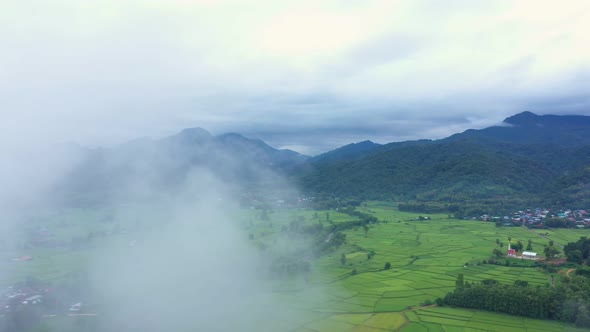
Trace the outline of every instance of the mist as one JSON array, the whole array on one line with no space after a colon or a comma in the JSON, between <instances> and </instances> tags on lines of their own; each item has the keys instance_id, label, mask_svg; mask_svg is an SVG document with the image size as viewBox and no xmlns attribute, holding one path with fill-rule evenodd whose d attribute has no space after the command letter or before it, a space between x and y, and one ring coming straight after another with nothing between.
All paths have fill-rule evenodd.
<instances>
[{"instance_id":1,"label":"mist","mask_svg":"<svg viewBox=\"0 0 590 332\"><path fill-rule=\"evenodd\" d=\"M235 330L252 331L260 330L269 313L281 314L281 305L273 301L269 288L265 283L265 265L259 253L248 243L246 234L238 229L239 213L229 187L203 170L191 172L187 185L182 190L160 197L153 205L160 211L163 218L154 224L136 240L129 236L130 242L119 247L109 248L93 264L91 274L92 285L98 286L95 290L100 296L100 305L107 306L105 310L107 330L174 331L194 330L225 331Z\"/></svg>"},{"instance_id":2,"label":"mist","mask_svg":"<svg viewBox=\"0 0 590 332\"><path fill-rule=\"evenodd\" d=\"M296 275L282 281L270 272L275 251L282 256L299 255L300 249L310 244L298 238L293 244L287 236L262 248L249 238L247 230L260 212L252 202L262 202L269 197L273 199L297 197L297 191L279 174L261 164L226 151L213 151L209 145L195 145L191 142L133 142L109 149L92 149L76 146L52 146L41 149L13 149L16 153L4 156L2 172L2 236L5 250L0 268L2 286L8 297L17 288L34 289L44 297L43 309L31 314L17 305L2 312L0 331L26 331L34 321L52 332L57 325L61 331L284 331L297 329L305 312L285 299L281 289L293 290L308 287L305 277ZM297 297L299 302L323 301L319 286ZM21 262L19 257L31 257L31 261ZM181 149L192 146L190 155Z\"/></svg>"}]
</instances>

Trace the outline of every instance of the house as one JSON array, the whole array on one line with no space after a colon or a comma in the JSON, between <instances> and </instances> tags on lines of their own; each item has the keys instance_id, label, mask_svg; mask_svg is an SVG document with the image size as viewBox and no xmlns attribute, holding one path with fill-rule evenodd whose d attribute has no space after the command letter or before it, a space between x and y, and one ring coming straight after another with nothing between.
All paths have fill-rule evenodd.
<instances>
[{"instance_id":1,"label":"house","mask_svg":"<svg viewBox=\"0 0 590 332\"><path fill-rule=\"evenodd\" d=\"M27 304L31 303L32 304L36 304L41 302L42 295L35 295L27 298L21 303L23 304Z\"/></svg>"},{"instance_id":2,"label":"house","mask_svg":"<svg viewBox=\"0 0 590 332\"><path fill-rule=\"evenodd\" d=\"M511 249L511 245L509 241L508 245L507 256L514 257L516 256L516 251L515 249Z\"/></svg>"},{"instance_id":3,"label":"house","mask_svg":"<svg viewBox=\"0 0 590 332\"><path fill-rule=\"evenodd\" d=\"M29 261L33 259L33 257L31 256L22 256L20 257L11 259L14 261Z\"/></svg>"},{"instance_id":4,"label":"house","mask_svg":"<svg viewBox=\"0 0 590 332\"><path fill-rule=\"evenodd\" d=\"M537 258L537 253L534 252L524 251L522 253L522 258L525 259L536 260Z\"/></svg>"}]
</instances>

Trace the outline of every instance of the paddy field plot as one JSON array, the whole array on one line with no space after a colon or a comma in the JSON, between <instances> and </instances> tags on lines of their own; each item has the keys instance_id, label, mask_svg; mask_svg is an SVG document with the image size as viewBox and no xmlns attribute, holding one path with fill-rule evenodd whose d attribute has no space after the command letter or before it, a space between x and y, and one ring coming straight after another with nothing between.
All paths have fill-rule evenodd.
<instances>
[{"instance_id":1,"label":"paddy field plot","mask_svg":"<svg viewBox=\"0 0 590 332\"><path fill-rule=\"evenodd\" d=\"M433 307L428 305L454 289L457 276L463 273L465 281L477 282L487 279L495 279L502 283L512 283L516 280L528 281L530 285L545 285L550 282L550 275L541 270L513 259L513 266L482 264L483 260L489 259L498 239L506 245L500 250L505 251L510 236L514 244L519 240L526 244L530 238L536 251L540 253L549 240L564 244L590 234L587 230L530 230L520 227L497 228L493 223L449 219L446 214L425 214L401 212L389 204L369 203L358 210L376 216L381 223L370 225L367 233L362 227L345 230L346 243L337 249L311 261L310 273L305 281L301 275L280 281L273 281L273 295L279 303L287 303L297 314L287 320L269 316L269 324L276 327L275 331L446 331L578 331L571 326L558 323L463 309ZM77 251L66 248L34 248L9 255L31 254L35 260L21 264L10 263L13 277L22 279L31 274L47 280L58 281L68 272L83 269L90 257L101 245L117 246L127 251L129 241L140 238L142 232L154 231L141 221L159 222L159 212L134 208L117 212L126 222L112 223L106 220L110 212L77 210L49 217L50 227L59 239L68 240L75 237L83 237L92 232L106 231L109 235L95 240L92 246ZM263 244L270 248L279 238L281 228L295 221L308 225L324 223L324 227L335 224L359 219L337 211L318 211L302 209L268 211L264 218L259 210L243 210L234 218L247 240L250 233L253 246ZM432 220L417 220L419 215L428 216ZM391 269L384 269L385 263L390 263ZM115 227L122 227L124 231L116 231ZM345 259L344 265L340 259L344 253ZM16 280L1 280L8 284Z\"/></svg>"}]
</instances>

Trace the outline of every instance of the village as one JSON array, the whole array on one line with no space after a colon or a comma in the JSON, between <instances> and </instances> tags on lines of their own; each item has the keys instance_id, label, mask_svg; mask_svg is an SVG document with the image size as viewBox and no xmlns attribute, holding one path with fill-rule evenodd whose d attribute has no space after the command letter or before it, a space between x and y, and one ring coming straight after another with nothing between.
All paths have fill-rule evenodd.
<instances>
[{"instance_id":1,"label":"village","mask_svg":"<svg viewBox=\"0 0 590 332\"><path fill-rule=\"evenodd\" d=\"M30 276L26 281L14 284L0 291L0 329L4 329L7 331L16 331L27 330L41 319L50 319L54 317L63 316L75 317L76 316L96 316L96 313L88 313L86 305L81 302L79 297L67 290L54 287L48 282L41 281Z\"/></svg>"},{"instance_id":2,"label":"village","mask_svg":"<svg viewBox=\"0 0 590 332\"><path fill-rule=\"evenodd\" d=\"M478 217L472 217L473 220L477 220L495 222L499 226L525 226L531 228L590 228L590 214L585 210L576 210L564 209L556 211L548 209L539 208L516 211L502 217L485 214Z\"/></svg>"}]
</instances>

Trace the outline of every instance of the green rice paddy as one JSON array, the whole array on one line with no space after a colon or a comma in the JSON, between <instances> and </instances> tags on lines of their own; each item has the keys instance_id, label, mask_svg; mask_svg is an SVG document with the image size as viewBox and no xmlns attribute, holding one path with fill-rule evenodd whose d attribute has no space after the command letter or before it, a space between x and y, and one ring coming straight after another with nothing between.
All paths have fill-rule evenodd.
<instances>
[{"instance_id":1,"label":"green rice paddy","mask_svg":"<svg viewBox=\"0 0 590 332\"><path fill-rule=\"evenodd\" d=\"M298 314L289 319L270 318L275 331L446 331L578 331L572 326L560 323L465 309L431 306L434 301L454 289L455 281L460 272L465 275L465 281L476 282L486 279L495 279L502 283L512 283L516 280L528 281L530 285L547 285L550 281L550 275L524 261L517 259L509 260L509 266L482 264L483 260L489 259L498 239L505 244L504 251L511 236L513 244L519 240L526 244L531 238L534 251L542 253L543 246L551 240L561 244L576 240L581 236L590 236L590 230L530 230L520 227L495 227L494 223L449 219L446 214L427 215L431 220L418 220L419 213L400 212L391 204L369 203L358 210L375 216L382 222L370 226L366 233L361 227L345 231L347 244L311 262L311 270L306 283L300 275L273 285L274 296L279 302L289 303ZM277 239L282 227L297 219L306 224L319 223L339 223L357 219L337 211L292 210L270 211L266 220L260 219L260 210L245 210L235 219L246 234L251 234L254 244L270 245ZM12 278L34 275L51 280L59 280L67 272L82 268L86 265L90 248L80 251L57 249L34 249L29 251L36 259L14 265ZM110 230L111 224L96 222L103 217L100 213L75 211L73 215L54 223L58 229L67 230L60 237L84 236L90 231ZM124 234L116 234L100 240L96 245L114 243L124 245L132 237ZM138 213L129 213L129 218L136 225ZM343 253L347 259L344 265L340 260ZM385 263L391 263L391 269L384 270ZM366 254L370 252L376 253L370 260ZM87 220L76 224L74 220ZM13 282L4 278L3 283Z\"/></svg>"},{"instance_id":2,"label":"green rice paddy","mask_svg":"<svg viewBox=\"0 0 590 332\"><path fill-rule=\"evenodd\" d=\"M505 244L505 251L510 236L513 244L519 240L526 244L530 238L534 249L541 253L544 245L551 239L559 243L565 243L590 234L589 230L555 230L545 234L546 230L533 231L520 227L496 227L493 223L449 219L447 215L428 215L432 220L418 221L419 214L401 212L393 207L376 203L358 209L366 213L371 213L387 223L372 225L366 235L362 228L346 231L347 244L336 251L315 261L312 268L311 287L325 292L325 301L311 305L309 309L327 316L301 326L296 331L534 331L573 331L578 329L558 322L544 321L493 313L455 308L420 306L432 302L453 289L458 274L463 273L467 282L478 282L485 279L494 279L502 283L512 283L516 280L526 280L531 285L547 285L550 281L550 275L537 268L531 266L530 262L517 259L509 260L511 266L482 264L483 260L489 259L498 239ZM368 259L367 254L370 250L376 253L372 259ZM393 266L388 270L382 269L387 261ZM340 258L344 252L347 263L341 264Z\"/></svg>"}]
</instances>

